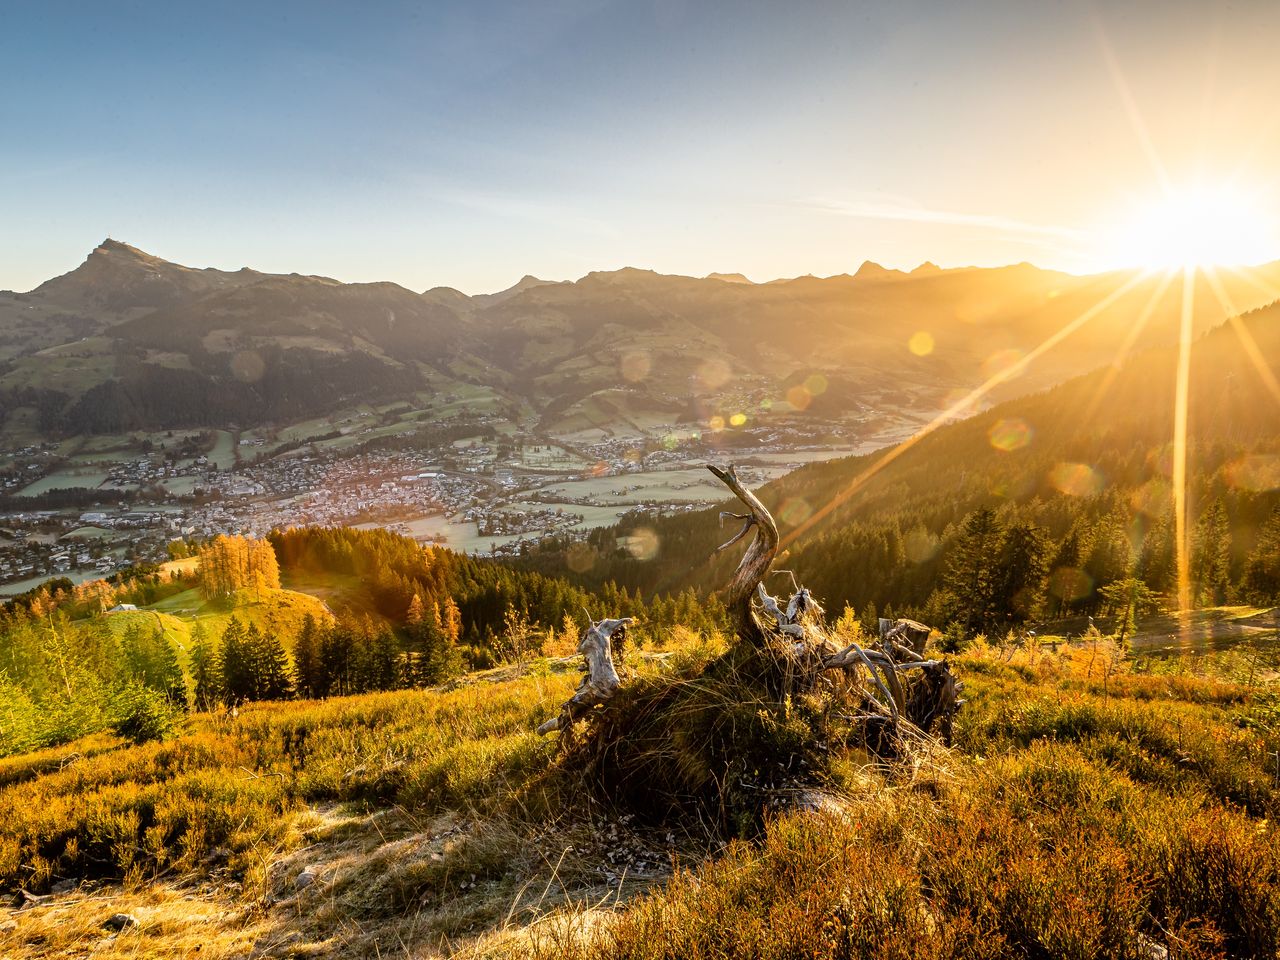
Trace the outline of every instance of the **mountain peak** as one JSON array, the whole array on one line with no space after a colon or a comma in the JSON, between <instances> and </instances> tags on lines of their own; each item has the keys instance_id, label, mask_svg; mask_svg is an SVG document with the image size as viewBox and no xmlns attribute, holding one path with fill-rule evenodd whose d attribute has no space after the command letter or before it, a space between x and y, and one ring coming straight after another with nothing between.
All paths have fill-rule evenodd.
<instances>
[{"instance_id":1,"label":"mountain peak","mask_svg":"<svg viewBox=\"0 0 1280 960\"><path fill-rule=\"evenodd\" d=\"M754 284L751 280L741 273L736 272L728 273L712 272L707 275L705 279L709 279L718 280L729 283L744 284Z\"/></svg>"},{"instance_id":2,"label":"mountain peak","mask_svg":"<svg viewBox=\"0 0 1280 960\"><path fill-rule=\"evenodd\" d=\"M912 276L922 276L936 274L942 272L940 267L930 261L925 261L910 272Z\"/></svg>"},{"instance_id":3,"label":"mountain peak","mask_svg":"<svg viewBox=\"0 0 1280 960\"><path fill-rule=\"evenodd\" d=\"M626 266L615 270L603 271L593 271L587 274L583 279L609 282L635 280L645 278L654 278L659 276L655 270Z\"/></svg>"},{"instance_id":4,"label":"mountain peak","mask_svg":"<svg viewBox=\"0 0 1280 960\"><path fill-rule=\"evenodd\" d=\"M142 250L121 241L109 237L104 240L91 252L90 256L116 256L125 255L133 258L154 261L159 259Z\"/></svg>"},{"instance_id":5,"label":"mountain peak","mask_svg":"<svg viewBox=\"0 0 1280 960\"><path fill-rule=\"evenodd\" d=\"M856 279L869 280L887 279L904 276L901 271L886 268L880 264L870 260L865 260L854 275Z\"/></svg>"}]
</instances>

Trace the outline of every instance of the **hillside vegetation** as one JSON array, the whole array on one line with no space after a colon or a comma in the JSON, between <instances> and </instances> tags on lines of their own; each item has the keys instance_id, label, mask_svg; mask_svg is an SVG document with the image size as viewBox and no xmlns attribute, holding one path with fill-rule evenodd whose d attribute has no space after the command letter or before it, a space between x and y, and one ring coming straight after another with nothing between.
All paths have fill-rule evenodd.
<instances>
[{"instance_id":1,"label":"hillside vegetation","mask_svg":"<svg viewBox=\"0 0 1280 960\"><path fill-rule=\"evenodd\" d=\"M468 669L525 661L549 650L568 654L576 647L579 617L587 610L620 610L646 620L636 636L658 641L674 627L710 634L722 624L723 606L686 593L643 599L609 584L597 592L584 591L563 580L419 544L383 530L293 528L264 541L222 536L199 547L199 566L122 573L109 581L52 581L0 608L0 756L55 744L110 727L139 740L162 738L191 708L234 707L250 700L345 694L436 685ZM325 586L320 596L281 587L282 580L298 587Z\"/></svg>"},{"instance_id":2,"label":"hillside vegetation","mask_svg":"<svg viewBox=\"0 0 1280 960\"><path fill-rule=\"evenodd\" d=\"M0 932L4 955L28 958L79 947L104 956L166 955L241 956L251 948L275 956L518 955L589 957L1148 957L1161 946L1179 957L1277 956L1280 864L1274 826L1280 792L1271 772L1280 707L1267 687L1124 664L1115 647L1099 641L1092 649L976 648L955 660L971 701L956 723L954 748L936 751L908 768L881 766L856 749L830 744L839 761L811 808L777 814L758 838L722 845L695 824L646 826L602 818L557 771L557 751L531 732L571 690L573 677L534 663L522 677L475 679L451 691L406 691L313 702L253 705L238 715L194 714L171 742L132 746L106 735L0 762L0 814L7 825L0 856L2 882L37 894L69 878L76 888L12 915L17 925ZM636 660L640 674L677 671L705 653L692 646L673 661ZM100 924L118 910L130 912L139 925L112 936Z\"/></svg>"}]
</instances>

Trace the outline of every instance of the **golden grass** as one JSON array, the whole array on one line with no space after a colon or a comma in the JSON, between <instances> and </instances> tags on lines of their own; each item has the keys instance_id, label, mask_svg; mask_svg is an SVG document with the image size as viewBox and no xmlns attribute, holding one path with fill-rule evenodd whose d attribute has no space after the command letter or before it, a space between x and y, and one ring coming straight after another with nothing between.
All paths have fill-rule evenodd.
<instances>
[{"instance_id":1,"label":"golden grass","mask_svg":"<svg viewBox=\"0 0 1280 960\"><path fill-rule=\"evenodd\" d=\"M678 830L596 818L568 781L548 776L560 754L531 731L570 693L577 677L539 663L444 690L395 692L331 700L254 705L235 718L198 714L174 742L134 747L102 734L0 762L0 877L7 888L41 892L65 877L85 886L8 917L17 925L0 931L0 956L246 956L251 952L284 956L535 956L563 958L1150 956L1153 943L1180 957L1277 956L1280 925L1280 846L1274 825L1280 798L1270 753L1280 747L1280 705L1270 688L1192 675L1132 673L1121 657L1100 672L1097 651L984 648L959 656L954 665L971 701L957 720L954 749L928 751L912 766L887 766L854 749L831 758L827 790L804 797L806 808L771 816L759 839L699 848ZM120 910L137 914L140 928L111 936L100 924ZM636 657L636 669L649 678L672 664Z\"/></svg>"}]
</instances>

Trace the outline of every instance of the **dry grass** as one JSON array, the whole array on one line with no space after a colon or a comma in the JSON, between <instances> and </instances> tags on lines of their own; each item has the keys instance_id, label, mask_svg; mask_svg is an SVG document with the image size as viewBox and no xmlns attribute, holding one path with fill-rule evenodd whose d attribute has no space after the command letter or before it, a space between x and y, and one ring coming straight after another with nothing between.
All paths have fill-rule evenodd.
<instances>
[{"instance_id":1,"label":"dry grass","mask_svg":"<svg viewBox=\"0 0 1280 960\"><path fill-rule=\"evenodd\" d=\"M831 742L818 787L791 797L804 808L770 814L753 839L699 847L677 831L599 815L554 768L560 753L530 732L569 694L577 676L541 668L442 691L386 693L315 703L262 704L236 718L198 716L174 742L132 748L102 734L66 747L0 760L0 863L6 887L40 891L66 877L83 886L0 920L0 956L246 957L537 956L558 958L1149 957L1154 943L1178 957L1274 957L1280 949L1280 847L1274 826L1280 794L1272 773L1280 715L1274 695L1261 687L1194 676L1134 674L1120 661L1101 675L1076 653L988 649L963 655L954 663L970 701L956 722L954 748L914 751L911 764L887 766L856 747ZM713 660L717 650L639 662L636 689L657 689ZM101 929L106 916L134 912L141 926L116 935Z\"/></svg>"}]
</instances>

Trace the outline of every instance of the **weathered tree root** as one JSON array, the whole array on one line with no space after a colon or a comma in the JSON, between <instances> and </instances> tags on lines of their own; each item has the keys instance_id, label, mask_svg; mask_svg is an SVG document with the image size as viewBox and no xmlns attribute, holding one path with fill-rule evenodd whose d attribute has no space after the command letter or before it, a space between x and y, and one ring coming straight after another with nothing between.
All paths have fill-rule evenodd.
<instances>
[{"instance_id":1,"label":"weathered tree root","mask_svg":"<svg viewBox=\"0 0 1280 960\"><path fill-rule=\"evenodd\" d=\"M780 540L776 523L763 503L741 484L732 465L724 469L708 465L708 469L730 489L749 511L744 514L722 512L719 517L744 521L741 530L717 549L724 550L756 532L726 588L726 603L738 643L772 662L780 699L813 690L827 671L844 671L860 697L865 743L876 753L894 753L908 724L912 734L936 735L949 743L952 720L962 701L958 696L964 686L956 681L945 661L924 658L930 628L914 621L881 619L875 645L851 643L839 649L831 641L823 610L806 588L798 585L785 606L763 586L778 552ZM586 659L587 673L574 696L565 703L559 715L539 727L537 732L567 731L575 721L614 696L620 684L611 656L611 637L632 621L627 618L592 622L578 647Z\"/></svg>"},{"instance_id":2,"label":"weathered tree root","mask_svg":"<svg viewBox=\"0 0 1280 960\"><path fill-rule=\"evenodd\" d=\"M539 726L537 732L544 735L556 730L564 730L593 707L610 699L618 690L620 682L612 657L612 638L624 635L627 625L634 621L628 617L590 622L580 641L578 651L583 654L587 670L574 696L563 705L560 714Z\"/></svg>"}]
</instances>

